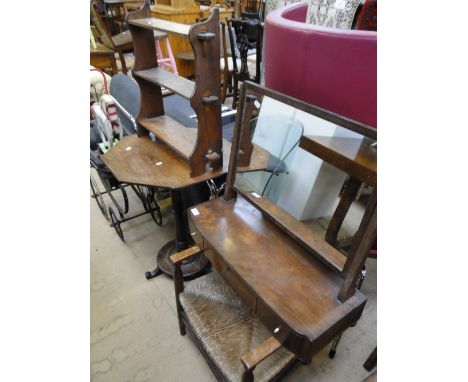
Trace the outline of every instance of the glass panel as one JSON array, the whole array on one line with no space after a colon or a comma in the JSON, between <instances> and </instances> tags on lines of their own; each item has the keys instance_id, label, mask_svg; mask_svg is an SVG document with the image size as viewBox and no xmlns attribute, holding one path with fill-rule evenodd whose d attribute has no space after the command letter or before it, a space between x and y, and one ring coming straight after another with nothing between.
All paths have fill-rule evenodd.
<instances>
[{"instance_id":1,"label":"glass panel","mask_svg":"<svg viewBox=\"0 0 468 382\"><path fill-rule=\"evenodd\" d=\"M368 139L363 136L329 121L290 106L275 99L257 94L255 106L250 114L248 105L244 109L244 128L249 131L240 131L240 148L234 185L235 189L269 215L274 215L279 219L284 218L285 214L313 230L324 235L330 219L336 208L344 184L349 178L348 173L338 167L325 162L322 153L316 156L305 141L311 140L315 145L338 148L345 147L347 156L356 157L361 151L364 143L368 146ZM366 206L355 203L351 211L354 216L345 220L345 229L340 233L340 237L354 235ZM253 149L249 150L249 144L253 144ZM258 160L262 156L263 161Z\"/></svg>"}]
</instances>

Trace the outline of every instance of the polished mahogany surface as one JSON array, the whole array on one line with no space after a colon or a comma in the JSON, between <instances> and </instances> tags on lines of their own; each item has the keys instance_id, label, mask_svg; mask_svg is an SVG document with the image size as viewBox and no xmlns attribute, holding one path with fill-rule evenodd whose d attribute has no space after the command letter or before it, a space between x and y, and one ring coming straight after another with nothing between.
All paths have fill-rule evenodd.
<instances>
[{"instance_id":1,"label":"polished mahogany surface","mask_svg":"<svg viewBox=\"0 0 468 382\"><path fill-rule=\"evenodd\" d=\"M211 248L215 248L217 252L227 264L230 270L237 275L244 284L294 332L311 340L322 335L329 327L335 324L351 311L363 308L367 298L358 291L344 303L339 302L336 297L343 281L340 275L330 270L309 253L268 219L264 217L260 211L238 195L237 199L227 202L222 199L216 199L199 205L189 213L190 219Z\"/></svg>"},{"instance_id":2,"label":"polished mahogany surface","mask_svg":"<svg viewBox=\"0 0 468 382\"><path fill-rule=\"evenodd\" d=\"M104 155L101 158L112 173L121 182L152 186L167 187L173 189L178 189L202 182L227 172L227 166L220 170L209 172L197 177L190 177L190 168L188 162L181 156L175 153L170 147L159 141L155 142L147 137L139 137L135 135L125 137L115 146Z\"/></svg>"},{"instance_id":3,"label":"polished mahogany surface","mask_svg":"<svg viewBox=\"0 0 468 382\"><path fill-rule=\"evenodd\" d=\"M125 137L116 145L101 157L105 164L117 179L121 182L179 189L203 182L209 179L214 178L226 173L228 165L231 148L230 142L224 140L223 154L224 158L222 170L209 171L200 176L190 177L190 168L186 159L179 155L169 146L160 141L154 142L148 137L140 137L134 135ZM264 168L266 159L262 149L254 150L250 166L243 169L247 171ZM197 129L184 128L187 132L187 136L193 136Z\"/></svg>"}]
</instances>

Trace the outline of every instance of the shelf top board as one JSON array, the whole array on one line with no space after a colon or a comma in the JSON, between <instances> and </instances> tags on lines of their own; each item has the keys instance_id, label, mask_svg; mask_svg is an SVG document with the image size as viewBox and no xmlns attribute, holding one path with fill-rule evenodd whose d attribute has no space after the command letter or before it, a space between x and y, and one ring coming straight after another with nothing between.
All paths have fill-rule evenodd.
<instances>
[{"instance_id":1,"label":"shelf top board","mask_svg":"<svg viewBox=\"0 0 468 382\"><path fill-rule=\"evenodd\" d=\"M169 21L161 19L151 18L142 18L138 19L129 20L128 23L132 25L147 29L159 30L164 32L176 34L184 36L188 36L190 31L191 25L183 24Z\"/></svg>"},{"instance_id":2,"label":"shelf top board","mask_svg":"<svg viewBox=\"0 0 468 382\"><path fill-rule=\"evenodd\" d=\"M306 135L301 137L299 147L322 159L337 168L370 186L375 187L377 183L377 151L370 146L377 141L375 141L366 137L363 139L340 137L316 136Z\"/></svg>"},{"instance_id":3,"label":"shelf top board","mask_svg":"<svg viewBox=\"0 0 468 382\"><path fill-rule=\"evenodd\" d=\"M318 337L330 328L330 323L336 323L351 310L355 309L365 303L366 297L358 291L344 303L338 302L337 296L343 281L341 276L326 267L303 248L266 217L255 207L238 195L234 201L225 202L222 197L197 205L195 213L189 208L190 219L211 248L222 257L231 271L236 273L245 285L294 331L312 340Z\"/></svg>"},{"instance_id":4,"label":"shelf top board","mask_svg":"<svg viewBox=\"0 0 468 382\"><path fill-rule=\"evenodd\" d=\"M138 71L133 71L134 75L145 80L156 84L161 85L169 89L187 99L190 99L194 91L195 87L195 82L189 80L183 77L174 74L161 68L157 67Z\"/></svg>"}]
</instances>

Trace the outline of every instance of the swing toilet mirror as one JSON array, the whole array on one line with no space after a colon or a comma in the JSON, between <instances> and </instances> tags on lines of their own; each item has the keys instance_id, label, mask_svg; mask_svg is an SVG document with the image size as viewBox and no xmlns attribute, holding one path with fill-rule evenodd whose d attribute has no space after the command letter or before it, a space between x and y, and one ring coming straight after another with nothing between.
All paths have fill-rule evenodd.
<instances>
[{"instance_id":1,"label":"swing toilet mirror","mask_svg":"<svg viewBox=\"0 0 468 382\"><path fill-rule=\"evenodd\" d=\"M225 199L229 199L239 194L281 226L285 225L284 221L294 221L295 227L300 226L300 230L320 232L324 232L335 210L344 185L349 178L348 173L324 160L320 146L339 148L341 144L349 158L358 158L363 154L376 156L375 150L375 130L340 116L246 81L243 87L234 137L230 171ZM344 224L340 237L352 236L359 227L355 224L348 227ZM259 157L263 158L263 165L253 170L246 171L246 167ZM357 206L352 212L358 219L351 219L359 223L366 206ZM314 150L310 149L310 142L313 142Z\"/></svg>"}]
</instances>

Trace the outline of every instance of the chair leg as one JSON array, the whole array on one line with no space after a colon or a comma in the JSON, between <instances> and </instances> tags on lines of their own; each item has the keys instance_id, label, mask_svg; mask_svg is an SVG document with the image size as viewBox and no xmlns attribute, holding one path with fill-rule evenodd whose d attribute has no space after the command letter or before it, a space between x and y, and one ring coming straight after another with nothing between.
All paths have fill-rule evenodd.
<instances>
[{"instance_id":1,"label":"chair leg","mask_svg":"<svg viewBox=\"0 0 468 382\"><path fill-rule=\"evenodd\" d=\"M225 68L223 71L222 78L223 76L222 81L221 99L221 103L224 104L226 98L228 82L229 75L226 70Z\"/></svg>"},{"instance_id":2,"label":"chair leg","mask_svg":"<svg viewBox=\"0 0 468 382\"><path fill-rule=\"evenodd\" d=\"M159 61L163 59L162 51L160 45L159 40L155 40L155 44L157 60Z\"/></svg>"},{"instance_id":3,"label":"chair leg","mask_svg":"<svg viewBox=\"0 0 468 382\"><path fill-rule=\"evenodd\" d=\"M182 309L179 298L180 293L182 293L184 288L183 283L183 277L180 263L175 265L174 277L175 293L176 301L177 315L178 315L179 329L180 333L183 337L186 333L186 329L182 319Z\"/></svg>"},{"instance_id":4,"label":"chair leg","mask_svg":"<svg viewBox=\"0 0 468 382\"><path fill-rule=\"evenodd\" d=\"M369 372L377 366L377 347L375 347L371 354L369 356L366 360L363 366Z\"/></svg>"},{"instance_id":5,"label":"chair leg","mask_svg":"<svg viewBox=\"0 0 468 382\"><path fill-rule=\"evenodd\" d=\"M114 53L110 56L112 72L112 75L114 75L118 74L118 68Z\"/></svg>"},{"instance_id":6,"label":"chair leg","mask_svg":"<svg viewBox=\"0 0 468 382\"><path fill-rule=\"evenodd\" d=\"M236 75L234 73L234 81L233 98L232 109L237 109L238 90L238 80Z\"/></svg>"},{"instance_id":7,"label":"chair leg","mask_svg":"<svg viewBox=\"0 0 468 382\"><path fill-rule=\"evenodd\" d=\"M336 339L331 348L329 352L329 356L332 360L335 356L336 354L336 349L341 338L342 334L340 334ZM364 280L366 276L366 268L364 265L362 269L361 268L361 273L357 284L356 289L360 290L362 286ZM356 324L352 325L353 326Z\"/></svg>"},{"instance_id":8,"label":"chair leg","mask_svg":"<svg viewBox=\"0 0 468 382\"><path fill-rule=\"evenodd\" d=\"M170 42L168 37L166 37L165 40L166 49L168 54L168 57L170 61L173 72L175 75L179 75L178 74L177 68L175 60L171 47Z\"/></svg>"},{"instance_id":9,"label":"chair leg","mask_svg":"<svg viewBox=\"0 0 468 382\"><path fill-rule=\"evenodd\" d=\"M125 59L123 54L123 50L120 48L121 49L117 49L118 54L120 59L122 68L122 72L125 74L127 74L127 70L128 71L126 66Z\"/></svg>"},{"instance_id":10,"label":"chair leg","mask_svg":"<svg viewBox=\"0 0 468 382\"><path fill-rule=\"evenodd\" d=\"M233 92L233 75L230 71L229 75L228 88L228 92L232 94Z\"/></svg>"}]
</instances>

